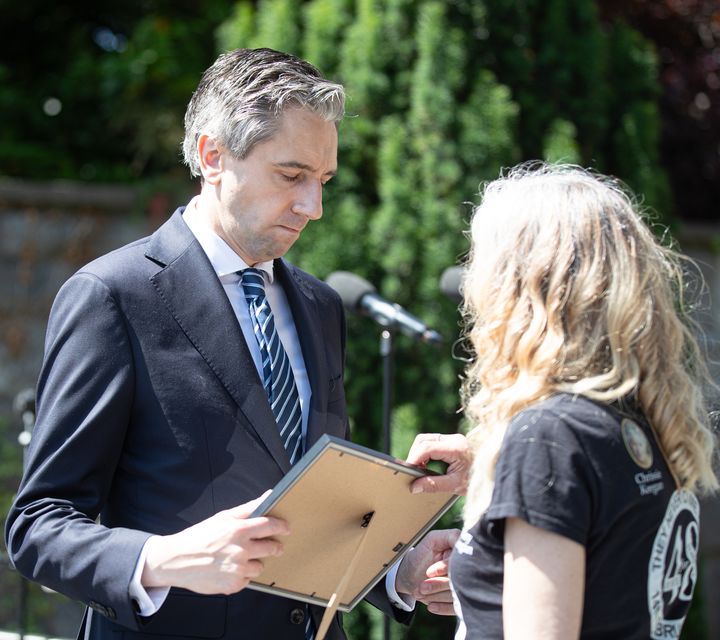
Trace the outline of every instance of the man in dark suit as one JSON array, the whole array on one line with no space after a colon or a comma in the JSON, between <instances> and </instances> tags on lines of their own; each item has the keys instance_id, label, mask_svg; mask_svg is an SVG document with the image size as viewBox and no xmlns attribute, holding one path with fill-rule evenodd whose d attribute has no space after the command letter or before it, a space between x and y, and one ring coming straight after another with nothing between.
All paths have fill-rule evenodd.
<instances>
[{"instance_id":1,"label":"man in dark suit","mask_svg":"<svg viewBox=\"0 0 720 640\"><path fill-rule=\"evenodd\" d=\"M152 235L99 258L76 273L60 290L49 319L44 362L38 386L37 421L22 483L7 521L5 540L19 572L88 605L81 632L85 638L311 638L323 609L243 588L262 571L262 558L281 553L287 523L273 518L249 518L261 495L277 483L300 455L324 434L349 437L343 384L344 318L340 298L326 285L282 259L308 222L321 218L323 185L336 173L337 127L345 109L343 88L322 78L314 67L295 57L269 50L238 50L221 56L205 73L186 111L184 155L193 175L202 177L201 192ZM451 532L434 532L402 561L395 577L372 592L371 601L398 620L409 621L411 608L398 593L416 596L438 613L451 613L444 555L455 540ZM247 272L272 312L272 336L265 341L262 311L248 292ZM343 639L340 616L336 616L327 638ZM291 417L276 414L275 402L284 395ZM279 375L275 361L287 363ZM274 388L281 374L283 391Z\"/></svg>"}]
</instances>

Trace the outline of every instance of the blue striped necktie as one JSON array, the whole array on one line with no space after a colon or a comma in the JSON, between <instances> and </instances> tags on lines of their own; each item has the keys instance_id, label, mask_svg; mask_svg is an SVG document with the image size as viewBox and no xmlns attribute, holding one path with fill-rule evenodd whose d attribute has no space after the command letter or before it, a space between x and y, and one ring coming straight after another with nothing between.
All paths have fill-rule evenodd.
<instances>
[{"instance_id":1,"label":"blue striped necktie","mask_svg":"<svg viewBox=\"0 0 720 640\"><path fill-rule=\"evenodd\" d=\"M254 268L249 268L240 272L241 278L240 282L247 302L255 336L260 350L262 365L262 381L278 426L280 435L292 465L303 455L302 416L298 391L288 356L283 346L276 329L273 315L266 297L262 272Z\"/></svg>"},{"instance_id":2,"label":"blue striped necktie","mask_svg":"<svg viewBox=\"0 0 720 640\"><path fill-rule=\"evenodd\" d=\"M266 297L262 272L254 268L249 268L240 272L240 282L247 302L255 336L261 353L262 371L262 380L284 445L292 465L303 455L302 417L298 391L289 359L276 330L273 315ZM305 640L314 640L315 628L310 614L309 607L305 604Z\"/></svg>"}]
</instances>

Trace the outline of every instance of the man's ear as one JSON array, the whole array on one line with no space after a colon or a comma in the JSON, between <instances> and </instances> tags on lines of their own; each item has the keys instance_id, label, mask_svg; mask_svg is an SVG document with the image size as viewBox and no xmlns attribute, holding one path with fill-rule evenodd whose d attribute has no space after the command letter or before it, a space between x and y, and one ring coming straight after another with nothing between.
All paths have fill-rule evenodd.
<instances>
[{"instance_id":1,"label":"man's ear","mask_svg":"<svg viewBox=\"0 0 720 640\"><path fill-rule=\"evenodd\" d=\"M204 181L213 185L218 184L223 170L223 163L222 152L215 139L205 134L201 134L198 139L197 148L199 159L200 168Z\"/></svg>"}]
</instances>

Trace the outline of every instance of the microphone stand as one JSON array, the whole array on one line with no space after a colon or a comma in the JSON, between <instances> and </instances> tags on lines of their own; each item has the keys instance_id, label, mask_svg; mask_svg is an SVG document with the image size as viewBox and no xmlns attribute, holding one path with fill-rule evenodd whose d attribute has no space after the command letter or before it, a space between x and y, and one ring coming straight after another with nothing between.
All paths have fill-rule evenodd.
<instances>
[{"instance_id":1,"label":"microphone stand","mask_svg":"<svg viewBox=\"0 0 720 640\"><path fill-rule=\"evenodd\" d=\"M382 416L383 452L391 454L391 423L392 409L394 364L393 360L394 352L394 335L389 329L385 329L381 332L380 341L380 354L382 358L383 366L383 409Z\"/></svg>"},{"instance_id":2,"label":"microphone stand","mask_svg":"<svg viewBox=\"0 0 720 640\"><path fill-rule=\"evenodd\" d=\"M34 389L24 389L17 394L14 400L14 407L21 417L23 429L18 436L18 443L22 449L23 470L25 468L25 464L27 449L31 439L36 416ZM25 640L27 632L27 622L30 594L28 581L20 575L19 591L18 614L19 640Z\"/></svg>"},{"instance_id":3,"label":"microphone stand","mask_svg":"<svg viewBox=\"0 0 720 640\"><path fill-rule=\"evenodd\" d=\"M391 454L391 428L394 364L393 360L394 352L394 334L390 329L386 328L381 332L380 341L380 354L382 358L383 366L383 407L382 416L383 452ZM391 619L387 616L383 616L383 636L384 640L390 640L391 634Z\"/></svg>"}]
</instances>

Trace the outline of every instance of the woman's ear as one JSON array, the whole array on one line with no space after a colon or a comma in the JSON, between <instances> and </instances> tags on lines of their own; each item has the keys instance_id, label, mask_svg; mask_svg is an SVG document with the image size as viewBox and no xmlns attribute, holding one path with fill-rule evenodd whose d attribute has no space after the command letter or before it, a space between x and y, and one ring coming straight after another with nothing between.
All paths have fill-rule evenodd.
<instances>
[{"instance_id":1,"label":"woman's ear","mask_svg":"<svg viewBox=\"0 0 720 640\"><path fill-rule=\"evenodd\" d=\"M205 134L201 134L198 139L197 146L200 167L203 178L205 182L215 185L219 182L223 169L223 165L222 152L215 139Z\"/></svg>"}]
</instances>

